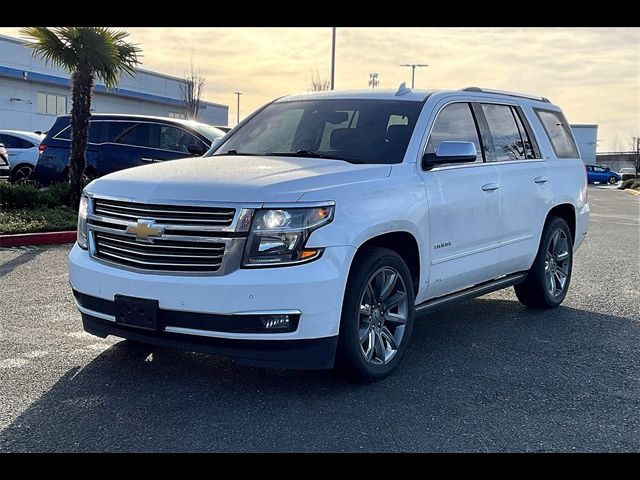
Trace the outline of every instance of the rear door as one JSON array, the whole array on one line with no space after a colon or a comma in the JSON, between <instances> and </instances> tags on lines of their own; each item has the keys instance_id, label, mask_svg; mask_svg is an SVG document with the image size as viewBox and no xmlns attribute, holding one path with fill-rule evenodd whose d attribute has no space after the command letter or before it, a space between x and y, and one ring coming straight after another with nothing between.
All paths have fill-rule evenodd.
<instances>
[{"instance_id":1,"label":"rear door","mask_svg":"<svg viewBox=\"0 0 640 480\"><path fill-rule=\"evenodd\" d=\"M487 130L490 143L491 157L497 168L500 187L502 194L502 212L500 226L500 274L507 274L528 269L535 258L546 215L550 208L553 195L549 180L548 165L542 158L525 115L517 105L490 103L475 104L478 115L484 117L482 124Z\"/></svg>"},{"instance_id":2,"label":"rear door","mask_svg":"<svg viewBox=\"0 0 640 480\"><path fill-rule=\"evenodd\" d=\"M116 171L153 162L155 151L152 139L152 129L153 123L142 121L118 120L105 120L104 125L104 141L99 146L96 167L97 177Z\"/></svg>"},{"instance_id":3,"label":"rear door","mask_svg":"<svg viewBox=\"0 0 640 480\"><path fill-rule=\"evenodd\" d=\"M426 153L433 153L442 141L469 141L475 143L478 154L476 162L469 164L446 164L421 172L424 179L429 208L429 231L424 233L429 236L430 252L429 298L440 296L494 278L499 258L500 206L500 189L497 169L494 164L485 162L484 147L475 116L470 104L465 102L456 102L444 106L435 119L427 144Z\"/></svg>"},{"instance_id":4,"label":"rear door","mask_svg":"<svg viewBox=\"0 0 640 480\"><path fill-rule=\"evenodd\" d=\"M181 127L169 124L156 123L158 141L157 142L158 147L155 151L155 161L162 161L171 160L193 156L201 156L208 150L209 145L193 133Z\"/></svg>"},{"instance_id":5,"label":"rear door","mask_svg":"<svg viewBox=\"0 0 640 480\"><path fill-rule=\"evenodd\" d=\"M12 167L26 160L24 158L32 158L34 153L35 153L35 160L37 160L37 148L34 143L12 134L0 133L0 143L3 143L9 154L9 163ZM32 159L31 163L35 163Z\"/></svg>"}]
</instances>

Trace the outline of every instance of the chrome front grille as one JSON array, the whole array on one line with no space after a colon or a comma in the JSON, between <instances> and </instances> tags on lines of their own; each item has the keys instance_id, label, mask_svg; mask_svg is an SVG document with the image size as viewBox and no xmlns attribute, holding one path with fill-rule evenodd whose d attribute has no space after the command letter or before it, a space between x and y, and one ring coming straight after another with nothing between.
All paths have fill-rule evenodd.
<instances>
[{"instance_id":1,"label":"chrome front grille","mask_svg":"<svg viewBox=\"0 0 640 480\"><path fill-rule=\"evenodd\" d=\"M171 205L153 205L121 201L117 200L94 199L94 214L135 222L141 218L152 218L158 223L167 223L173 225L191 225L215 227L226 227L232 224L235 213L235 208L226 208L195 206Z\"/></svg>"},{"instance_id":2,"label":"chrome front grille","mask_svg":"<svg viewBox=\"0 0 640 480\"><path fill-rule=\"evenodd\" d=\"M132 269L160 273L181 273L222 275L238 268L246 237L232 234L236 208L200 206L147 204L107 199L93 198L88 221L90 233L90 249L92 256L102 261ZM140 221L152 221L153 227L159 227L162 233L155 237L141 238L126 230L137 226Z\"/></svg>"}]
</instances>

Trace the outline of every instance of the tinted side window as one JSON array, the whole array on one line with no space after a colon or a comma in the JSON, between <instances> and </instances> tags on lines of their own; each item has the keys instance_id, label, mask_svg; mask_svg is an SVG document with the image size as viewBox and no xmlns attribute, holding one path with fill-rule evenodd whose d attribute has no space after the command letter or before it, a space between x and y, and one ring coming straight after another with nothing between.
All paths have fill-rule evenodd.
<instances>
[{"instance_id":1,"label":"tinted side window","mask_svg":"<svg viewBox=\"0 0 640 480\"><path fill-rule=\"evenodd\" d=\"M4 134L0 134L0 143L3 143L7 149L23 149L30 148L34 147L34 144L28 141L18 137L12 135Z\"/></svg>"},{"instance_id":2,"label":"tinted side window","mask_svg":"<svg viewBox=\"0 0 640 480\"><path fill-rule=\"evenodd\" d=\"M208 148L202 141L192 134L182 129L167 125L160 125L160 134L159 149L188 153L188 147L192 145L199 145L205 150Z\"/></svg>"},{"instance_id":3,"label":"tinted side window","mask_svg":"<svg viewBox=\"0 0 640 480\"><path fill-rule=\"evenodd\" d=\"M566 119L561 112L538 109L535 109L536 113L542 124L549 138L555 153L558 158L579 158L579 154Z\"/></svg>"},{"instance_id":4,"label":"tinted side window","mask_svg":"<svg viewBox=\"0 0 640 480\"><path fill-rule=\"evenodd\" d=\"M528 159L540 158L537 147L534 140L530 137L530 128L524 125L524 121L522 119L522 114L517 107L511 107L512 113L517 124L524 146L525 153L525 157Z\"/></svg>"},{"instance_id":5,"label":"tinted side window","mask_svg":"<svg viewBox=\"0 0 640 480\"><path fill-rule=\"evenodd\" d=\"M515 119L510 106L504 105L486 104L482 104L482 109L489 127L497 161L503 161L525 159L525 149L523 141Z\"/></svg>"},{"instance_id":6,"label":"tinted side window","mask_svg":"<svg viewBox=\"0 0 640 480\"><path fill-rule=\"evenodd\" d=\"M89 136L88 143L100 143L102 140L102 129L103 121L90 121L89 128ZM71 140L71 127L67 126L60 132L55 136L56 139Z\"/></svg>"},{"instance_id":7,"label":"tinted side window","mask_svg":"<svg viewBox=\"0 0 640 480\"><path fill-rule=\"evenodd\" d=\"M146 147L150 147L151 143L151 123L131 122L107 122L107 129L106 142Z\"/></svg>"},{"instance_id":8,"label":"tinted side window","mask_svg":"<svg viewBox=\"0 0 640 480\"><path fill-rule=\"evenodd\" d=\"M440 143L444 141L463 141L472 142L476 145L477 157L476 162L483 162L482 149L476 124L469 103L454 103L445 107L439 114L432 129L430 137L427 144L426 153L435 153Z\"/></svg>"}]
</instances>

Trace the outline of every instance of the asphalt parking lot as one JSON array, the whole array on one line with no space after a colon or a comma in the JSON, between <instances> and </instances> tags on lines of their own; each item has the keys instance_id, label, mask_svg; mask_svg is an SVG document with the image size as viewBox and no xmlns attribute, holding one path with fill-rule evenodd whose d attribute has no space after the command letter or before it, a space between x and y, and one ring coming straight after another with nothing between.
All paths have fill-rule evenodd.
<instances>
[{"instance_id":1,"label":"asphalt parking lot","mask_svg":"<svg viewBox=\"0 0 640 480\"><path fill-rule=\"evenodd\" d=\"M0 250L0 451L357 451L535 451L640 451L640 197L616 190L593 188L589 195L592 212L589 236L576 256L571 288L564 305L553 311L531 311L519 305L511 288L434 314L417 322L412 344L399 370L392 377L371 385L354 384L330 372L264 370L236 365L225 359L173 350L134 351L115 338L104 340L83 333L67 282L66 246Z\"/></svg>"}]
</instances>

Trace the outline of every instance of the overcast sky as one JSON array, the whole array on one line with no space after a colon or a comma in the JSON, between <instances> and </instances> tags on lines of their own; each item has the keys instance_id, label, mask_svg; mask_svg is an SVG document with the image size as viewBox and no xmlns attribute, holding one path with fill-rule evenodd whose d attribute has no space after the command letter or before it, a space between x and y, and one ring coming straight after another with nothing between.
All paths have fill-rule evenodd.
<instances>
[{"instance_id":1,"label":"overcast sky","mask_svg":"<svg viewBox=\"0 0 640 480\"><path fill-rule=\"evenodd\" d=\"M416 88L455 89L473 85L531 93L547 97L562 107L570 123L598 123L599 151L629 149L632 136L640 134L640 28L337 28L336 89L366 88L370 72L379 72L380 88L395 88L404 80L410 86L410 69L398 65L404 63L427 63L429 67L416 70ZM189 50L193 50L197 64L206 80L204 99L230 105L229 124L235 125L236 112L234 91L242 91L240 118L277 96L309 90L312 70L328 78L330 65L331 28L140 28L116 27L130 32L130 40L143 48L143 68L179 76L184 75L189 65ZM0 33L18 37L18 28L0 28Z\"/></svg>"}]
</instances>

